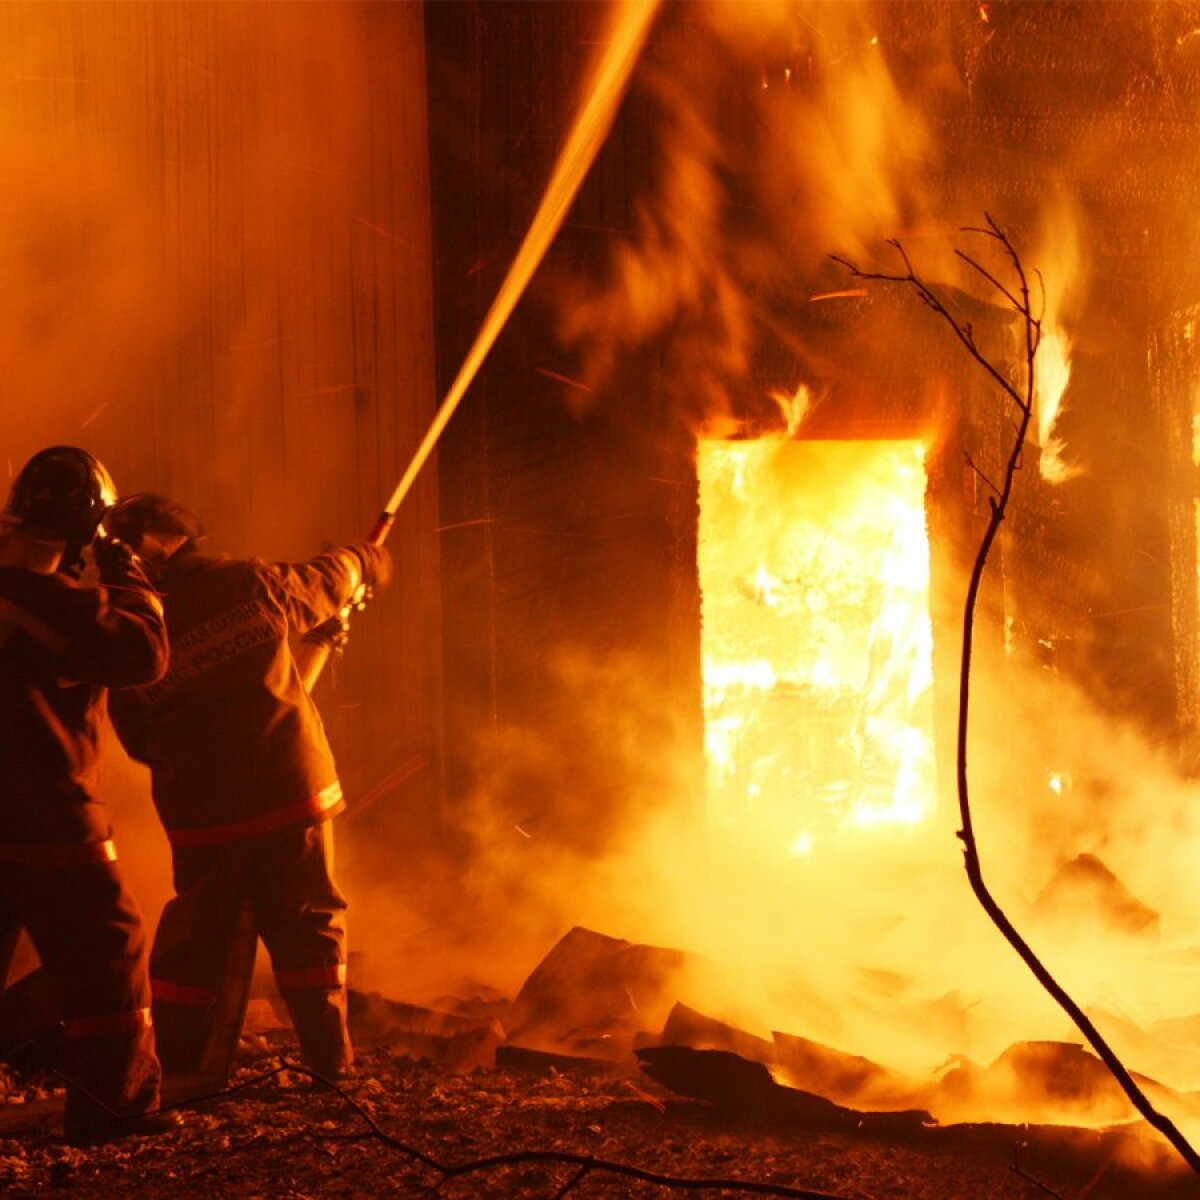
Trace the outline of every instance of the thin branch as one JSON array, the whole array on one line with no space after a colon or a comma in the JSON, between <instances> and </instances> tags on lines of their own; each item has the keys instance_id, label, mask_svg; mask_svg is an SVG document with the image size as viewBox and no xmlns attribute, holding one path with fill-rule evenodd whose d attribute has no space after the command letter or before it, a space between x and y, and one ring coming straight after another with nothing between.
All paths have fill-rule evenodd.
<instances>
[{"instance_id":1,"label":"thin branch","mask_svg":"<svg viewBox=\"0 0 1200 1200\"><path fill-rule=\"evenodd\" d=\"M969 452L964 452L964 459L977 477L981 479L996 496L1000 496L1000 490L990 479L982 469L978 466Z\"/></svg>"},{"instance_id":2,"label":"thin branch","mask_svg":"<svg viewBox=\"0 0 1200 1200\"><path fill-rule=\"evenodd\" d=\"M985 268L975 259L960 249L955 249L954 253L960 260L970 267L980 275L1008 300L1012 308L1017 311L1021 311L1021 302L1001 283L997 279L994 275Z\"/></svg>"},{"instance_id":3,"label":"thin branch","mask_svg":"<svg viewBox=\"0 0 1200 1200\"><path fill-rule=\"evenodd\" d=\"M1068 1200L1060 1192L1025 1171L1020 1164L1019 1157L1019 1148L1014 1144L1012 1171L1020 1178L1032 1184L1048 1195L1058 1200Z\"/></svg>"},{"instance_id":4,"label":"thin branch","mask_svg":"<svg viewBox=\"0 0 1200 1200\"><path fill-rule=\"evenodd\" d=\"M561 1200L581 1182L589 1173L591 1169L591 1164L585 1164L556 1192L552 1200Z\"/></svg>"},{"instance_id":5,"label":"thin branch","mask_svg":"<svg viewBox=\"0 0 1200 1200\"><path fill-rule=\"evenodd\" d=\"M925 304L940 316L978 364L989 373L997 384L1021 410L1026 401L976 346L970 324L962 324L953 316L930 286L918 277L912 267L906 251L897 241L889 241L901 256L907 270L902 274L893 274L885 272L865 271L849 260L836 255L830 256L831 260L846 268L854 277L864 280L907 284L913 287ZM1015 311L1020 312L1019 306Z\"/></svg>"},{"instance_id":6,"label":"thin branch","mask_svg":"<svg viewBox=\"0 0 1200 1200\"><path fill-rule=\"evenodd\" d=\"M989 498L990 516L970 573L964 606L956 752L957 789L961 826L959 833L970 887L986 913L1044 988L1077 1026L1141 1116L1167 1139L1193 1171L1200 1175L1200 1156L1169 1118L1158 1112L1080 1006L1050 972L1010 920L985 884L973 825L967 764L970 689L975 613L987 560L1006 515L1034 407L1037 353L1041 339L1041 317L1033 315L1027 273L1011 240L989 214L985 214L987 228L969 230L993 241L1007 256L1019 286L998 288L1022 322L1024 337L1025 394L1020 394L975 346L969 331L937 297L930 285L917 276L903 247L892 241L905 265L906 273L898 277L863 272L843 259L835 259L857 277L907 283L941 316L978 364L1016 404L1021 415L1007 458L998 495Z\"/></svg>"}]
</instances>

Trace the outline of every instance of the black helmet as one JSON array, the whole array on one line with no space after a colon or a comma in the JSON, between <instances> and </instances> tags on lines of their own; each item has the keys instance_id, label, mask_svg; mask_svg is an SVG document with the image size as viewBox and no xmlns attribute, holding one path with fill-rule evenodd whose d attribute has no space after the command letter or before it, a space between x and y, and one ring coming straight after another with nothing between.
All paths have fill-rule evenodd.
<instances>
[{"instance_id":1,"label":"black helmet","mask_svg":"<svg viewBox=\"0 0 1200 1200\"><path fill-rule=\"evenodd\" d=\"M116 500L116 491L110 475L100 462L84 450L69 446L57 446L40 451L27 462L13 483L4 514L20 525L61 538L74 547L86 546L91 542L99 525Z\"/></svg>"},{"instance_id":2,"label":"black helmet","mask_svg":"<svg viewBox=\"0 0 1200 1200\"><path fill-rule=\"evenodd\" d=\"M146 532L181 535L192 542L204 538L205 532L197 517L189 510L161 495L152 493L135 493L122 498L114 507L105 522L107 533L125 542L135 550L139 550L143 536Z\"/></svg>"}]
</instances>

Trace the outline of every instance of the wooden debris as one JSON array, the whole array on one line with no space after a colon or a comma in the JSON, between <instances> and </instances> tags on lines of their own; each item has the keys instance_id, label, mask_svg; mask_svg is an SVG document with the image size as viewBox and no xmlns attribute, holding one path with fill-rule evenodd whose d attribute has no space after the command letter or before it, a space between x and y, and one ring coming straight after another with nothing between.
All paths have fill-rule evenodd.
<instances>
[{"instance_id":1,"label":"wooden debris","mask_svg":"<svg viewBox=\"0 0 1200 1200\"><path fill-rule=\"evenodd\" d=\"M775 1060L782 1075L792 1086L814 1092L840 1103L868 1110L927 1107L929 1090L904 1076L864 1057L842 1052L802 1037L776 1032L774 1036Z\"/></svg>"},{"instance_id":2,"label":"wooden debris","mask_svg":"<svg viewBox=\"0 0 1200 1200\"><path fill-rule=\"evenodd\" d=\"M656 1027L663 1022L677 994L677 982L692 960L684 952L628 942L575 926L552 949L524 982L504 1022L510 1041L547 1050L616 1060L629 1055L637 1031Z\"/></svg>"},{"instance_id":3,"label":"wooden debris","mask_svg":"<svg viewBox=\"0 0 1200 1200\"><path fill-rule=\"evenodd\" d=\"M957 1120L996 1120L1096 1124L1126 1121L1137 1116L1130 1102L1099 1059L1078 1043L1038 1041L1013 1044L987 1068L965 1060L944 1076L934 1093L932 1105L942 1118ZM1134 1074L1139 1086L1156 1100L1176 1111L1200 1115L1200 1109L1193 1100L1143 1075Z\"/></svg>"},{"instance_id":4,"label":"wooden debris","mask_svg":"<svg viewBox=\"0 0 1200 1200\"><path fill-rule=\"evenodd\" d=\"M1134 896L1114 873L1098 858L1089 854L1081 854L1061 865L1036 899L1033 911L1077 932L1082 925L1100 925L1110 932L1157 941L1160 935L1159 914Z\"/></svg>"},{"instance_id":5,"label":"wooden debris","mask_svg":"<svg viewBox=\"0 0 1200 1200\"><path fill-rule=\"evenodd\" d=\"M658 1040L661 1045L689 1046L695 1049L717 1049L728 1050L748 1060L766 1063L775 1062L775 1047L772 1042L749 1033L734 1026L707 1016L681 1003L676 1003L672 1008Z\"/></svg>"},{"instance_id":6,"label":"wooden debris","mask_svg":"<svg viewBox=\"0 0 1200 1200\"><path fill-rule=\"evenodd\" d=\"M496 1047L505 1039L504 1031L494 1018L470 1017L391 1000L376 992L364 992L351 988L348 992L348 1020L353 1041L363 1045L385 1045L396 1052L445 1064L453 1070L469 1070L493 1061Z\"/></svg>"},{"instance_id":7,"label":"wooden debris","mask_svg":"<svg viewBox=\"0 0 1200 1200\"><path fill-rule=\"evenodd\" d=\"M511 1044L506 1044L496 1049L495 1060L497 1066L513 1068L538 1074L550 1074L554 1072L566 1072L584 1076L617 1076L623 1073L622 1069L611 1060L553 1053Z\"/></svg>"},{"instance_id":8,"label":"wooden debris","mask_svg":"<svg viewBox=\"0 0 1200 1200\"><path fill-rule=\"evenodd\" d=\"M856 1129L897 1132L922 1128L933 1123L933 1117L921 1110L869 1114L846 1108L814 1094L776 1084L765 1064L750 1061L726 1050L694 1050L676 1045L640 1049L635 1053L647 1075L676 1094L706 1101L726 1111L752 1120L785 1122L816 1130Z\"/></svg>"}]
</instances>

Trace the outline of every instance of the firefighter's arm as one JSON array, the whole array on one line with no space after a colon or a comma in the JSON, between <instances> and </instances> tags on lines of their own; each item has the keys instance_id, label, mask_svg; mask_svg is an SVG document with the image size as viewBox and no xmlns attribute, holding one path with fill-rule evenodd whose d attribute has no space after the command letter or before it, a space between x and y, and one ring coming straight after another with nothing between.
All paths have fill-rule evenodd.
<instances>
[{"instance_id":1,"label":"firefighter's arm","mask_svg":"<svg viewBox=\"0 0 1200 1200\"><path fill-rule=\"evenodd\" d=\"M112 539L98 539L92 547L101 585L97 588L78 589L68 616L65 647L61 656L61 669L65 678L117 688L145 685L159 680L167 668L169 648L161 601L129 547Z\"/></svg>"},{"instance_id":2,"label":"firefighter's arm","mask_svg":"<svg viewBox=\"0 0 1200 1200\"><path fill-rule=\"evenodd\" d=\"M384 548L364 545L335 547L306 562L293 564L281 563L268 564L269 575L291 627L297 632L306 633L336 619L343 611L360 602L365 594L385 584L390 577L390 557Z\"/></svg>"}]
</instances>

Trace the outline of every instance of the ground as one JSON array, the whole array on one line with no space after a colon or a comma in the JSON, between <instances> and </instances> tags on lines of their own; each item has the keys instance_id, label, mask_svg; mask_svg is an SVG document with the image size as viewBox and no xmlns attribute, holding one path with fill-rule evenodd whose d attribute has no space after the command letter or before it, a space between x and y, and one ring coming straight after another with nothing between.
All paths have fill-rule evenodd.
<instances>
[{"instance_id":1,"label":"ground","mask_svg":"<svg viewBox=\"0 0 1200 1200\"><path fill-rule=\"evenodd\" d=\"M1104 1143L1085 1140L1069 1153L1027 1144L1014 1171L1014 1151L1024 1139L1018 1127L979 1127L961 1137L836 1134L749 1120L700 1102L679 1099L643 1078L597 1074L575 1068L488 1066L461 1075L378 1048L360 1055L360 1073L341 1095L318 1089L295 1072L271 1073L289 1048L260 1041L241 1057L235 1083L250 1083L242 1091L187 1109L181 1130L155 1139L136 1138L85 1151L63 1145L49 1099L7 1104L0 1118L0 1188L11 1197L34 1196L196 1198L415 1196L429 1194L440 1173L417 1163L400 1145L412 1147L445 1165L531 1149L594 1157L676 1177L733 1179L819 1191L855 1200L1043 1200L1048 1194L1074 1200L1136 1200L1200 1196L1195 1176L1167 1167L1142 1176L1105 1164ZM569 1163L534 1162L485 1170L444 1180L436 1193L445 1200L489 1196L547 1200L563 1193L579 1168ZM686 1192L594 1169L569 1191L577 1199L752 1195L730 1189Z\"/></svg>"}]
</instances>

